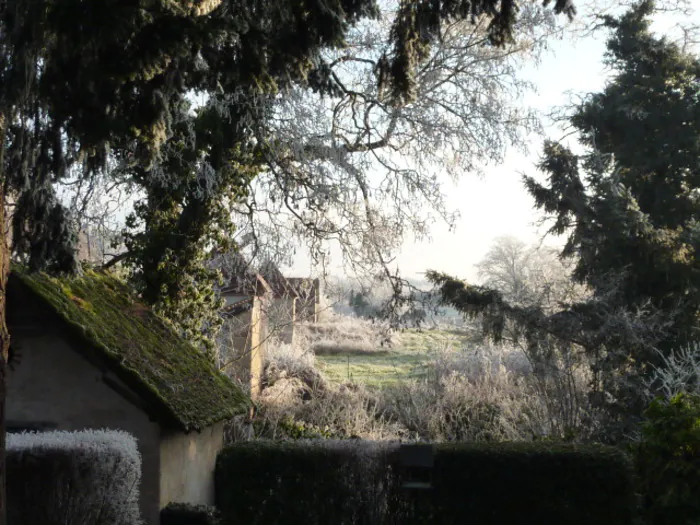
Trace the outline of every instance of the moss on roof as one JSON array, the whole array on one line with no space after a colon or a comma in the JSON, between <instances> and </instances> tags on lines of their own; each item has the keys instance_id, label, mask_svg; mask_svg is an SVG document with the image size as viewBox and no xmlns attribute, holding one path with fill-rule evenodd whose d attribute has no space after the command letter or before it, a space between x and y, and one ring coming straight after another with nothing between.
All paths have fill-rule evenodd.
<instances>
[{"instance_id":1,"label":"moss on roof","mask_svg":"<svg viewBox=\"0 0 700 525\"><path fill-rule=\"evenodd\" d=\"M152 414L157 420L178 426L184 430L198 430L246 410L251 404L250 399L229 379L224 375L201 353L179 336L149 309L136 301L125 284L105 273L88 271L81 277L53 277L43 273L28 273L14 268L13 274L40 299L55 311L75 334L85 340L102 357L110 370L152 406L156 414Z\"/></svg>"}]
</instances>

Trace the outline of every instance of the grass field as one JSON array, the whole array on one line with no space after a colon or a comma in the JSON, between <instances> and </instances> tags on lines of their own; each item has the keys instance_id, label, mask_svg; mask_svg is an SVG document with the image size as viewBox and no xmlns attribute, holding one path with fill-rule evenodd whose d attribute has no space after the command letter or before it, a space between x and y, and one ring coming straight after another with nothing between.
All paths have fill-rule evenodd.
<instances>
[{"instance_id":1,"label":"grass field","mask_svg":"<svg viewBox=\"0 0 700 525\"><path fill-rule=\"evenodd\" d=\"M317 353L316 358L318 364L328 378L334 381L352 381L380 388L391 384L399 380L424 376L436 354L447 349L460 350L469 340L468 334L444 330L407 330L398 334L391 347L379 347L373 351L354 351L350 349L344 352L335 352L331 355Z\"/></svg>"}]
</instances>

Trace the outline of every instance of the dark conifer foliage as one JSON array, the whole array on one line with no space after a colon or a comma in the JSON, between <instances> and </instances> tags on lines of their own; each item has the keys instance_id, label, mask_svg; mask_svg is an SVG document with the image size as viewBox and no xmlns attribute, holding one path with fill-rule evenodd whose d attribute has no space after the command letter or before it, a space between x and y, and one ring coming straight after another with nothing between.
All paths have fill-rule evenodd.
<instances>
[{"instance_id":1,"label":"dark conifer foliage","mask_svg":"<svg viewBox=\"0 0 700 525\"><path fill-rule=\"evenodd\" d=\"M608 19L607 23L616 30L608 45L607 62L619 72L603 92L592 96L576 112L571 121L590 152L579 159L565 148L553 143L547 144L542 168L550 180L543 186L526 177L526 184L541 209L556 216L555 231L560 232L567 228L568 242L564 253L579 256L575 274L577 279L590 285L595 293L601 295L609 291L608 281L611 275L620 276L615 297L621 304L639 307L648 302L665 312L680 312L665 344L673 346L684 344L693 336L700 306L698 252L700 245L697 222L700 217L700 164L700 61L697 57L682 53L678 47L649 34L649 18L654 3L646 1L618 20Z\"/></svg>"},{"instance_id":2,"label":"dark conifer foliage","mask_svg":"<svg viewBox=\"0 0 700 525\"><path fill-rule=\"evenodd\" d=\"M488 37L491 45L502 46L513 41L512 30L517 18L518 6L517 0L402 0L392 31L393 55L384 60L385 78L390 80L393 96L400 99L414 96L415 83L413 73L420 62L428 56L431 42L439 35L442 24L456 19L476 21L478 17L485 16L489 17ZM571 0L555 0L554 10L556 14L565 13L571 18L577 12ZM544 0L544 6L550 5L551 0Z\"/></svg>"},{"instance_id":3,"label":"dark conifer foliage","mask_svg":"<svg viewBox=\"0 0 700 525\"><path fill-rule=\"evenodd\" d=\"M546 142L540 169L548 176L544 184L528 176L524 181L538 208L553 218L551 232L568 238L561 256L576 258L574 278L590 288L591 299L574 305L562 305L562 312L551 317L507 305L498 294L473 287L440 274L431 274L432 280L439 285L444 299L468 314L483 314L500 328L507 317L520 326L533 348L543 336L582 346L592 359L597 403L607 410L626 432L645 406L643 382L661 356L697 338L700 305L700 161L700 60L648 31L654 2L644 0L618 19L608 17L604 20L612 32L605 59L617 74L601 93L594 94L576 109L570 120L588 151L579 157L559 143Z\"/></svg>"},{"instance_id":4,"label":"dark conifer foliage","mask_svg":"<svg viewBox=\"0 0 700 525\"><path fill-rule=\"evenodd\" d=\"M256 175L255 149L251 134L242 127L228 125L229 119L236 120L235 110L243 108L243 104L229 105L217 99L191 114L189 104L184 101L172 127L172 135L161 149L159 157L148 171L136 165L129 174L146 192L146 198L135 206L135 211L128 219L125 237L130 256L126 264L133 269L132 281L146 302L153 305L163 317L173 320L189 339L211 349L213 337L222 321L218 313L221 305L214 288L218 281L218 273L207 266L207 255L213 245L220 250L231 249L230 234L234 229L231 219L230 204L243 198L247 181Z\"/></svg>"}]
</instances>

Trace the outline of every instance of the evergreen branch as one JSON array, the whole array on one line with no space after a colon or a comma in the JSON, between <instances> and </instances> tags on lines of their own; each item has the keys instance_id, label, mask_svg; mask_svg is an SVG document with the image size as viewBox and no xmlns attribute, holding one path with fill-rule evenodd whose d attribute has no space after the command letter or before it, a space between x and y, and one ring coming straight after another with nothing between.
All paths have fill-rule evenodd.
<instances>
[{"instance_id":1,"label":"evergreen branch","mask_svg":"<svg viewBox=\"0 0 700 525\"><path fill-rule=\"evenodd\" d=\"M113 256L114 257L100 267L103 270L107 270L113 267L119 263L127 259L135 257L136 254L130 251L127 251L120 254ZM104 254L107 255L109 254Z\"/></svg>"}]
</instances>

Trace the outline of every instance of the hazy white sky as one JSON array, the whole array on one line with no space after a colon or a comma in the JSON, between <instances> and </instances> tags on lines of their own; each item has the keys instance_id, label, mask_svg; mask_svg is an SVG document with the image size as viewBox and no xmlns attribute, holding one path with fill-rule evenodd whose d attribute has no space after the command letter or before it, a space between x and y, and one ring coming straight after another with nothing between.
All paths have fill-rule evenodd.
<instances>
[{"instance_id":1,"label":"hazy white sky","mask_svg":"<svg viewBox=\"0 0 700 525\"><path fill-rule=\"evenodd\" d=\"M450 232L445 224L436 223L432 231L431 240L418 243L407 241L395 262L404 277L417 278L428 269L440 270L466 279L475 279L474 265L482 258L494 238L501 235L514 235L528 242L539 242L545 229L536 227L539 216L533 208L533 203L521 183L521 172L536 175L535 165L540 155L544 138L533 134L530 138L530 150L527 156L511 150L502 164L488 168L485 177L480 179L474 175L465 174L457 185L446 188L451 209L459 210L461 215L455 231ZM554 107L565 105L577 95L600 90L604 85L607 73L602 62L607 32L599 31L597 35L576 41L554 40L539 66L529 66L524 72L525 77L535 83L538 93L525 96L522 103L546 112ZM563 132L545 121L545 136L552 139L560 139ZM309 274L308 262L299 259L291 271L300 274ZM666 32L673 21L661 16L653 29ZM697 5L694 18L700 22L700 0L693 0ZM546 238L545 244L562 243L562 239Z\"/></svg>"}]
</instances>

